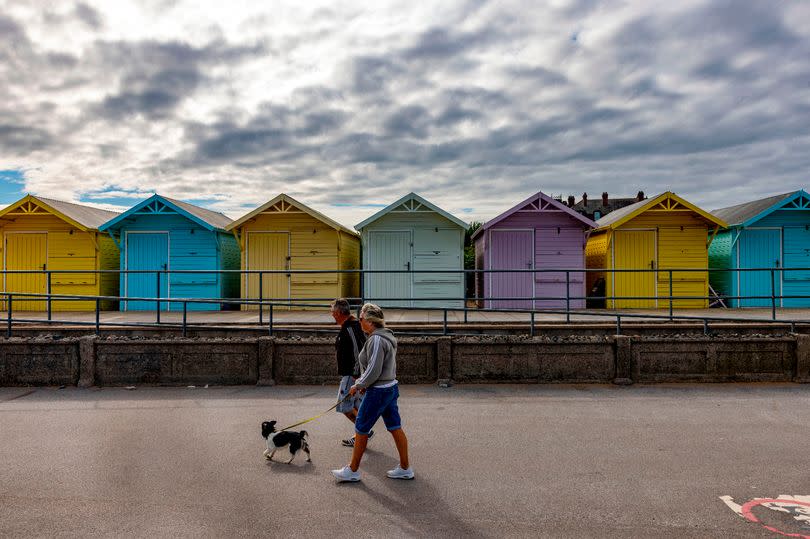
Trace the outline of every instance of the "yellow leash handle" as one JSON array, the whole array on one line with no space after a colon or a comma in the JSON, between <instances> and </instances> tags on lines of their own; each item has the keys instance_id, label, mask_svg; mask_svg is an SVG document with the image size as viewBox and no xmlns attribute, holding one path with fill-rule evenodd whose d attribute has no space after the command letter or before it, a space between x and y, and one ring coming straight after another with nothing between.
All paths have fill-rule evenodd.
<instances>
[{"instance_id":1,"label":"yellow leash handle","mask_svg":"<svg viewBox=\"0 0 810 539\"><path fill-rule=\"evenodd\" d=\"M332 407L317 415L299 422L295 423L284 428L278 432L285 431L292 428L312 421L321 417L327 413L333 410L340 404L349 398L352 395L347 394L344 398L335 403Z\"/></svg>"}]
</instances>

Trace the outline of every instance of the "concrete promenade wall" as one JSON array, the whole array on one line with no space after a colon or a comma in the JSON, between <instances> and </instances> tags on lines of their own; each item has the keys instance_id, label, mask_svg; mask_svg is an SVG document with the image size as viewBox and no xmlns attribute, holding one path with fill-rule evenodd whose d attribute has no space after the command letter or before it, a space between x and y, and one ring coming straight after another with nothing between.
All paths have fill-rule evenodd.
<instances>
[{"instance_id":1,"label":"concrete promenade wall","mask_svg":"<svg viewBox=\"0 0 810 539\"><path fill-rule=\"evenodd\" d=\"M400 338L398 356L398 379L404 383L591 383L769 381L810 382L810 335L789 334L782 336L695 337L664 336L660 337L617 336L556 338L497 336ZM333 340L328 338L240 338L148 339L86 336L77 338L50 339L46 337L0 340L0 386L63 385L94 386L139 385L332 384L336 383Z\"/></svg>"}]
</instances>

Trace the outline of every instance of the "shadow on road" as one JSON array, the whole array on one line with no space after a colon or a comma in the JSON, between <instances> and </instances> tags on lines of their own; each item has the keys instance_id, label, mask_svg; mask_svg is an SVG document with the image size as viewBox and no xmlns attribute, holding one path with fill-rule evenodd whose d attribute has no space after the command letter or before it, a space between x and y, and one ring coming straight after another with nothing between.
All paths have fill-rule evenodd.
<instances>
[{"instance_id":1,"label":"shadow on road","mask_svg":"<svg viewBox=\"0 0 810 539\"><path fill-rule=\"evenodd\" d=\"M454 536L473 538L481 538L486 537L463 519L454 514L449 504L445 502L444 497L430 482L426 476L420 476L417 467L415 480L393 480L385 477L385 472L398 464L398 459L374 451L377 455L372 459L364 459L360 469L366 474L385 478L380 488L363 481L355 484L345 484L344 487L353 488L364 493L368 497L367 507L377 504L382 507L385 513L390 514L404 533L409 536L425 537L441 535L444 531Z\"/></svg>"}]
</instances>

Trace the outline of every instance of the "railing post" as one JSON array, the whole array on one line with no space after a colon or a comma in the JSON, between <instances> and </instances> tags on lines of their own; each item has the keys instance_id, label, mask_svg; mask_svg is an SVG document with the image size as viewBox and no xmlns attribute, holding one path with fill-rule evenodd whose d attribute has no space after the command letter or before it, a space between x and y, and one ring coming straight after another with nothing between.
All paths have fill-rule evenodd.
<instances>
[{"instance_id":1,"label":"railing post","mask_svg":"<svg viewBox=\"0 0 810 539\"><path fill-rule=\"evenodd\" d=\"M52 292L52 274L50 270L48 270L47 273L47 320L50 321L52 320L52 300L51 296Z\"/></svg>"},{"instance_id":2,"label":"railing post","mask_svg":"<svg viewBox=\"0 0 810 539\"><path fill-rule=\"evenodd\" d=\"M263 272L259 271L259 324L263 326Z\"/></svg>"},{"instance_id":3,"label":"railing post","mask_svg":"<svg viewBox=\"0 0 810 539\"><path fill-rule=\"evenodd\" d=\"M530 314L530 337L534 337L535 335L535 313L533 310Z\"/></svg>"},{"instance_id":4,"label":"railing post","mask_svg":"<svg viewBox=\"0 0 810 539\"><path fill-rule=\"evenodd\" d=\"M674 320L673 319L673 271L671 268L668 272L669 274L668 279L669 277L669 313L670 321Z\"/></svg>"},{"instance_id":5,"label":"railing post","mask_svg":"<svg viewBox=\"0 0 810 539\"><path fill-rule=\"evenodd\" d=\"M185 337L187 336L187 301L183 300L183 309L182 330L182 336Z\"/></svg>"},{"instance_id":6,"label":"railing post","mask_svg":"<svg viewBox=\"0 0 810 539\"><path fill-rule=\"evenodd\" d=\"M95 303L95 334L99 336L100 330L100 298L96 298Z\"/></svg>"},{"instance_id":7,"label":"railing post","mask_svg":"<svg viewBox=\"0 0 810 539\"><path fill-rule=\"evenodd\" d=\"M617 315L616 321L617 325L617 335L621 335L622 333L621 320L621 316Z\"/></svg>"},{"instance_id":8,"label":"railing post","mask_svg":"<svg viewBox=\"0 0 810 539\"><path fill-rule=\"evenodd\" d=\"M8 309L7 314L7 338L11 338L12 330L12 324L13 302L13 295L8 293L7 302Z\"/></svg>"},{"instance_id":9,"label":"railing post","mask_svg":"<svg viewBox=\"0 0 810 539\"><path fill-rule=\"evenodd\" d=\"M772 320L776 320L776 303L775 298L776 300L775 291L775 272L773 268L770 269L771 279L771 292L772 314Z\"/></svg>"},{"instance_id":10,"label":"railing post","mask_svg":"<svg viewBox=\"0 0 810 539\"><path fill-rule=\"evenodd\" d=\"M273 305L274 304L270 303L269 308L269 320L268 331L270 336L274 335L273 334Z\"/></svg>"},{"instance_id":11,"label":"railing post","mask_svg":"<svg viewBox=\"0 0 810 539\"><path fill-rule=\"evenodd\" d=\"M365 284L365 270L361 269L357 271L359 271L359 283L360 303L361 307L365 302L365 292L364 288ZM358 311L358 318L359 316L359 309Z\"/></svg>"},{"instance_id":12,"label":"railing post","mask_svg":"<svg viewBox=\"0 0 810 539\"><path fill-rule=\"evenodd\" d=\"M570 271L566 270L566 322L570 324Z\"/></svg>"},{"instance_id":13,"label":"railing post","mask_svg":"<svg viewBox=\"0 0 810 539\"><path fill-rule=\"evenodd\" d=\"M443 311L443 335L447 335L448 333L448 312L446 308Z\"/></svg>"},{"instance_id":14,"label":"railing post","mask_svg":"<svg viewBox=\"0 0 810 539\"><path fill-rule=\"evenodd\" d=\"M161 292L161 282L160 275L161 277L160 271L156 271L156 295L157 299L156 306L157 306L156 313L156 323L159 324L161 323L160 316L161 304L160 300Z\"/></svg>"}]
</instances>

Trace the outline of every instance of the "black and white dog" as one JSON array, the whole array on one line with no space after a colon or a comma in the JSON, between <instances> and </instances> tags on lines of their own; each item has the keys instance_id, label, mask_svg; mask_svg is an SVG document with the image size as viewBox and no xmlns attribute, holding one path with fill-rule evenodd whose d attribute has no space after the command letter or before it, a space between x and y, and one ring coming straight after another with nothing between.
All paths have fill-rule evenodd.
<instances>
[{"instance_id":1,"label":"black and white dog","mask_svg":"<svg viewBox=\"0 0 810 539\"><path fill-rule=\"evenodd\" d=\"M272 461L273 454L280 448L289 445L291 456L287 464L290 464L299 450L303 450L307 456L306 462L311 462L310 452L307 440L308 435L306 431L286 431L276 432L275 427L276 421L266 421L262 423L262 435L266 440L266 444L267 448L264 453L265 458Z\"/></svg>"}]
</instances>

